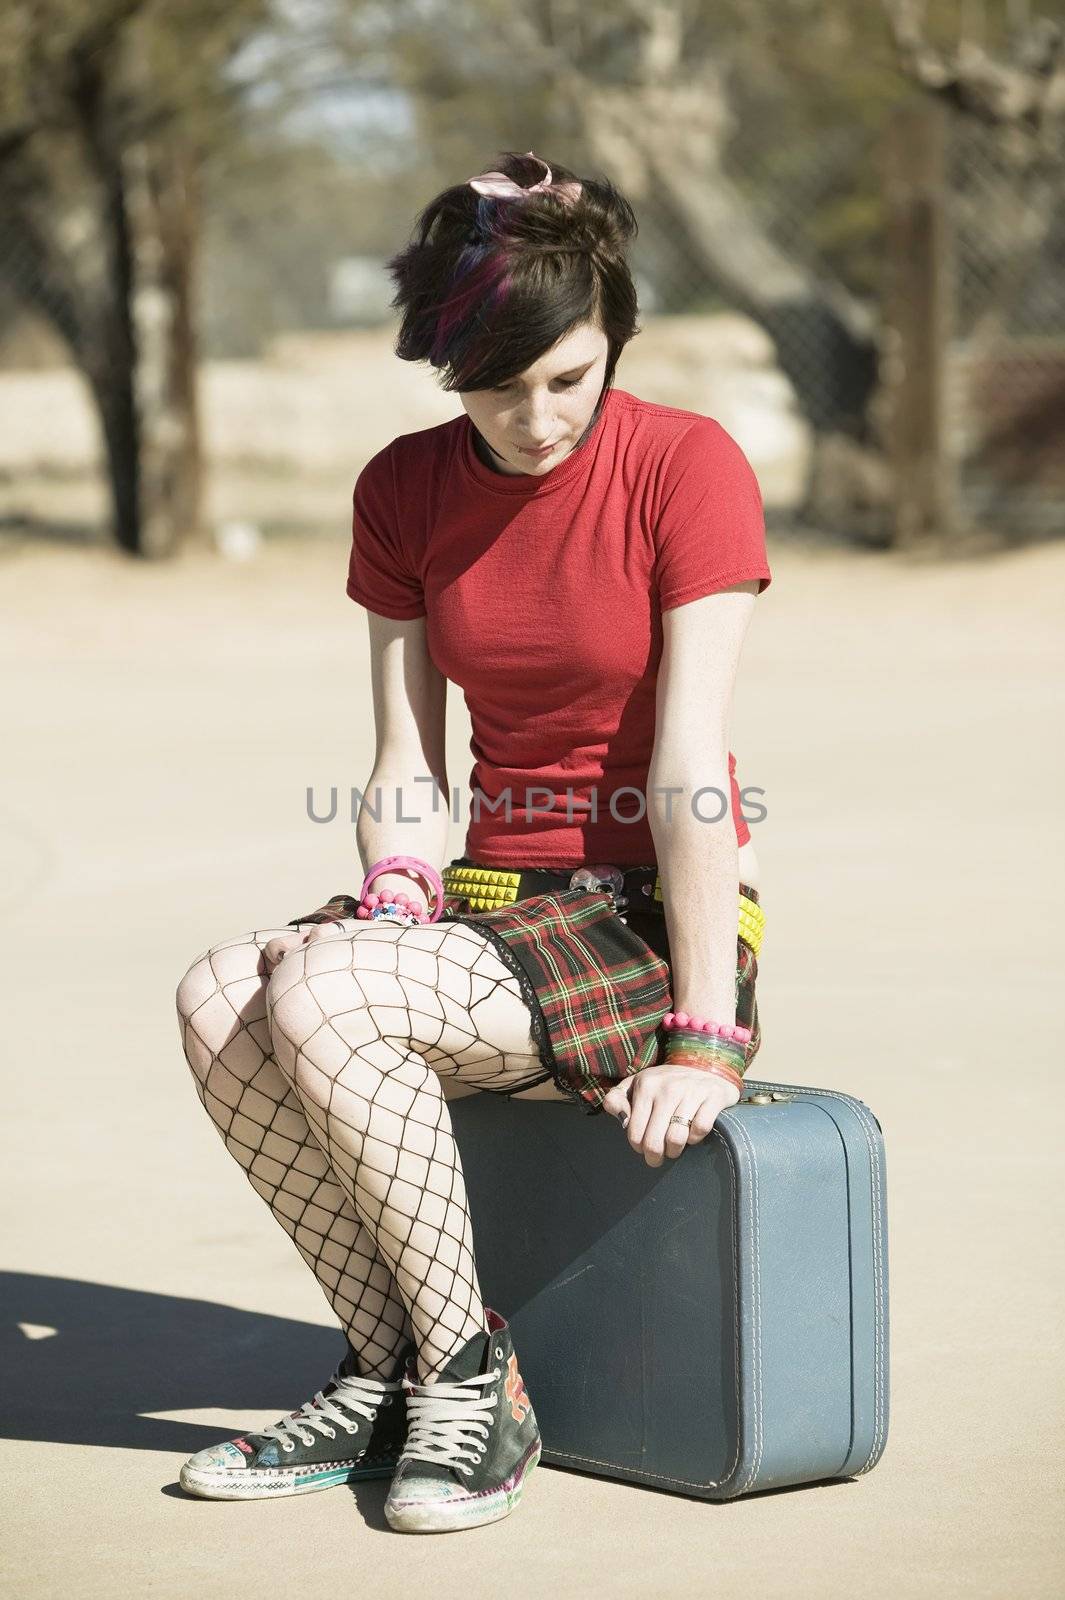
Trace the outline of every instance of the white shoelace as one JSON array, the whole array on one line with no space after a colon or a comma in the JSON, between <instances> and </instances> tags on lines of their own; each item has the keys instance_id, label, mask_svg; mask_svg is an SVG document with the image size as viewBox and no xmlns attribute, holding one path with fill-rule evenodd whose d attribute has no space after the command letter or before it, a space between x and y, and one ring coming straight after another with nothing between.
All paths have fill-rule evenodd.
<instances>
[{"instance_id":1,"label":"white shoelace","mask_svg":"<svg viewBox=\"0 0 1065 1600\"><path fill-rule=\"evenodd\" d=\"M333 1395L327 1398L321 1390L296 1411L277 1423L254 1431L259 1435L279 1440L287 1453L295 1447L289 1435L295 1435L305 1446L313 1445L315 1431L335 1438L336 1430L330 1423L337 1423L349 1435L357 1432L357 1426L334 1402L342 1399L344 1407L372 1421L382 1400L383 1391L381 1380L367 1379L356 1376L334 1376L333 1382L338 1386ZM304 1429L312 1430L309 1437L305 1436Z\"/></svg>"},{"instance_id":2,"label":"white shoelace","mask_svg":"<svg viewBox=\"0 0 1065 1600\"><path fill-rule=\"evenodd\" d=\"M490 1431L488 1415L494 1408L498 1398L496 1394L474 1398L470 1391L475 1386L497 1381L501 1373L498 1368L466 1379L415 1386L418 1392L406 1391L408 1424L407 1439L402 1452L403 1456L450 1465L468 1475L474 1470L463 1462L477 1462L483 1454Z\"/></svg>"}]
</instances>

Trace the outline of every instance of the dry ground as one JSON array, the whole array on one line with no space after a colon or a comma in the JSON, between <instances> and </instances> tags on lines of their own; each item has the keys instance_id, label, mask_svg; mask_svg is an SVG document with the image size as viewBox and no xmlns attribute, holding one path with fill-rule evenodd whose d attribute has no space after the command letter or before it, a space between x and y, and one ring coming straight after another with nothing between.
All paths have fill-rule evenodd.
<instances>
[{"instance_id":1,"label":"dry ground","mask_svg":"<svg viewBox=\"0 0 1065 1600\"><path fill-rule=\"evenodd\" d=\"M865 1479L714 1505L542 1468L516 1516L461 1538L403 1539L382 1522L383 1484L250 1506L192 1502L175 1488L180 1460L205 1443L284 1413L327 1377L339 1343L318 1286L205 1120L180 1053L172 996L183 970L212 940L295 913L354 879L351 828L306 820L305 786L360 783L369 771L370 736L363 615L343 597L346 545L321 539L302 546L274 540L247 566L196 553L169 567L132 564L108 552L8 542L0 560L7 754L0 884L7 1057L3 1178L7 1204L4 1435L4 1593L39 1600L308 1593L487 1600L538 1593L676 1599L741 1593L771 1599L1058 1596L1065 1581L1061 1548L1062 1108L1062 594L1065 548L1045 548L983 563L924 568L875 555L771 549L774 577L750 633L732 733L741 782L765 787L769 818L756 828L768 922L759 983L765 1030L760 1073L857 1093L883 1122L889 1173L892 1411L886 1456ZM458 700L450 732L452 782L466 782L468 730Z\"/></svg>"}]
</instances>

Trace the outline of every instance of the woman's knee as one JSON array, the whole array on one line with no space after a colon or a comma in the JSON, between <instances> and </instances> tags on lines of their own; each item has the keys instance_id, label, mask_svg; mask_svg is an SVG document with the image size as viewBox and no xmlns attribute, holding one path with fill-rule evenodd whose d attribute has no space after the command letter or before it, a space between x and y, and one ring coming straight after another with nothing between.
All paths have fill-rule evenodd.
<instances>
[{"instance_id":1,"label":"woman's knee","mask_svg":"<svg viewBox=\"0 0 1065 1600\"><path fill-rule=\"evenodd\" d=\"M215 990L216 982L210 964L211 951L207 951L195 958L181 978L175 991L175 1005L180 1018L187 1020L204 1003Z\"/></svg>"},{"instance_id":2,"label":"woman's knee","mask_svg":"<svg viewBox=\"0 0 1065 1600\"><path fill-rule=\"evenodd\" d=\"M266 1007L274 1059L292 1086L324 1105L328 1103L329 1086L342 1075L346 1094L372 1100L384 1077L407 1060L411 1049L417 1049L413 1017L398 993L370 993L352 966L350 942L342 939L324 949L316 945L284 954L266 984Z\"/></svg>"},{"instance_id":3,"label":"woman's knee","mask_svg":"<svg viewBox=\"0 0 1065 1600\"><path fill-rule=\"evenodd\" d=\"M178 982L175 994L175 1003L180 1018L187 1019L226 983L239 981L256 975L261 967L261 948L254 935L245 934L214 944L195 958Z\"/></svg>"}]
</instances>

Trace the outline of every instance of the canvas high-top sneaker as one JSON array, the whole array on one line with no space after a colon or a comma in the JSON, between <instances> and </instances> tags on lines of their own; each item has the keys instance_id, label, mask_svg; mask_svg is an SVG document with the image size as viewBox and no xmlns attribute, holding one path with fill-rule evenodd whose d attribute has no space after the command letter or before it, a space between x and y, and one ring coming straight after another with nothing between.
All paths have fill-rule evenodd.
<instances>
[{"instance_id":1,"label":"canvas high-top sneaker","mask_svg":"<svg viewBox=\"0 0 1065 1600\"><path fill-rule=\"evenodd\" d=\"M403 1384L407 1400L407 1437L385 1506L386 1520L397 1531L434 1532L468 1528L503 1518L518 1505L527 1478L541 1457L541 1436L518 1366L507 1321L485 1306L489 1331L475 1335L451 1358L434 1383L421 1385L414 1381L416 1369L412 1358Z\"/></svg>"},{"instance_id":2,"label":"canvas high-top sneaker","mask_svg":"<svg viewBox=\"0 0 1065 1600\"><path fill-rule=\"evenodd\" d=\"M199 1451L186 1461L180 1472L180 1485L187 1493L201 1498L233 1500L276 1497L323 1489L356 1480L390 1477L395 1470L406 1431L405 1404L401 1380L415 1349L409 1343L398 1357L390 1380L360 1377L351 1347L324 1389L276 1424Z\"/></svg>"}]
</instances>

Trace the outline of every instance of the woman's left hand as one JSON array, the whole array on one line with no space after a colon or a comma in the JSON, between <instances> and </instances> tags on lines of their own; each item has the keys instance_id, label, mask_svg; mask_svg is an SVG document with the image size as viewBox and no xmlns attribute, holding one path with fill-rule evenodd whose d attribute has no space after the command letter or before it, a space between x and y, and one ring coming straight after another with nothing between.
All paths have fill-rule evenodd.
<instances>
[{"instance_id":1,"label":"woman's left hand","mask_svg":"<svg viewBox=\"0 0 1065 1600\"><path fill-rule=\"evenodd\" d=\"M626 1133L630 1144L651 1167L662 1166L665 1154L675 1159L687 1145L699 1143L709 1134L720 1111L737 1103L741 1092L725 1079L697 1068L662 1064L645 1068L622 1080L609 1091L602 1101L602 1110L623 1120L628 1114ZM675 1115L690 1120L690 1126L668 1120Z\"/></svg>"}]
</instances>

